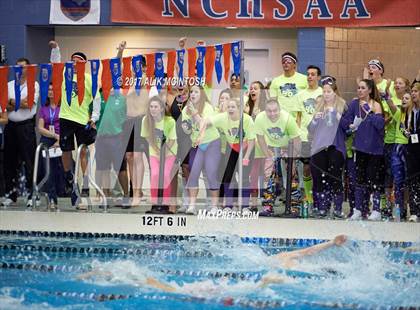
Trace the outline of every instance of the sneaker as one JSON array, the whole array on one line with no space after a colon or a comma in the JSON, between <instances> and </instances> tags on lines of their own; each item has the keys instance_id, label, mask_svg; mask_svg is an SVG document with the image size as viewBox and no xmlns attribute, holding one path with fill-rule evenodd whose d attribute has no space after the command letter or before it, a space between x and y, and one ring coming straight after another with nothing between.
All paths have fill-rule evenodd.
<instances>
[{"instance_id":1,"label":"sneaker","mask_svg":"<svg viewBox=\"0 0 420 310\"><path fill-rule=\"evenodd\" d=\"M318 218L325 218L327 215L327 211L325 210L319 210L318 214Z\"/></svg>"},{"instance_id":2,"label":"sneaker","mask_svg":"<svg viewBox=\"0 0 420 310\"><path fill-rule=\"evenodd\" d=\"M27 198L26 207L28 208L32 208L33 206L33 202L31 197L29 197ZM39 197L37 197L35 201L35 206L38 207L41 205L41 202Z\"/></svg>"},{"instance_id":3,"label":"sneaker","mask_svg":"<svg viewBox=\"0 0 420 310\"><path fill-rule=\"evenodd\" d=\"M353 210L353 214L350 218L350 220L362 220L362 214L360 210L356 209Z\"/></svg>"},{"instance_id":4,"label":"sneaker","mask_svg":"<svg viewBox=\"0 0 420 310\"><path fill-rule=\"evenodd\" d=\"M372 212L368 218L368 220L373 221L381 221L382 217L380 212L374 210L373 212L372 210Z\"/></svg>"},{"instance_id":5,"label":"sneaker","mask_svg":"<svg viewBox=\"0 0 420 310\"><path fill-rule=\"evenodd\" d=\"M16 201L11 200L13 199L7 198L2 202L1 201L1 206L4 207L9 207L11 205L16 203Z\"/></svg>"},{"instance_id":6,"label":"sneaker","mask_svg":"<svg viewBox=\"0 0 420 310\"><path fill-rule=\"evenodd\" d=\"M83 211L87 211L88 207L87 205L83 204L79 204L76 206L76 210Z\"/></svg>"},{"instance_id":7,"label":"sneaker","mask_svg":"<svg viewBox=\"0 0 420 310\"><path fill-rule=\"evenodd\" d=\"M187 208L186 213L187 214L189 214L196 215L197 213L196 207L193 205L191 205Z\"/></svg>"},{"instance_id":8,"label":"sneaker","mask_svg":"<svg viewBox=\"0 0 420 310\"><path fill-rule=\"evenodd\" d=\"M187 209L187 206L184 205L182 206L181 207L177 209L176 213L182 213L182 214L186 213Z\"/></svg>"},{"instance_id":9,"label":"sneaker","mask_svg":"<svg viewBox=\"0 0 420 310\"><path fill-rule=\"evenodd\" d=\"M258 214L261 216L266 217L270 217L274 215L273 207L271 206L264 206L263 209L263 211Z\"/></svg>"},{"instance_id":10,"label":"sneaker","mask_svg":"<svg viewBox=\"0 0 420 310\"><path fill-rule=\"evenodd\" d=\"M89 188L83 188L81 192L81 197L89 197L90 193Z\"/></svg>"},{"instance_id":11,"label":"sneaker","mask_svg":"<svg viewBox=\"0 0 420 310\"><path fill-rule=\"evenodd\" d=\"M79 204L80 203L80 199L76 190L73 189L71 193L71 204L73 207Z\"/></svg>"},{"instance_id":12,"label":"sneaker","mask_svg":"<svg viewBox=\"0 0 420 310\"><path fill-rule=\"evenodd\" d=\"M245 208L242 208L242 215L245 216L252 215L254 212L250 209L252 208L247 207L243 207Z\"/></svg>"},{"instance_id":13,"label":"sneaker","mask_svg":"<svg viewBox=\"0 0 420 310\"><path fill-rule=\"evenodd\" d=\"M418 220L418 219L417 215L411 215L408 220L410 222L417 222Z\"/></svg>"},{"instance_id":14,"label":"sneaker","mask_svg":"<svg viewBox=\"0 0 420 310\"><path fill-rule=\"evenodd\" d=\"M333 215L334 218L340 219L344 219L345 217L345 215L341 212L343 211L334 210Z\"/></svg>"},{"instance_id":15,"label":"sneaker","mask_svg":"<svg viewBox=\"0 0 420 310\"><path fill-rule=\"evenodd\" d=\"M216 214L218 212L219 208L215 206L214 206L210 208L209 212L211 213L215 213Z\"/></svg>"}]
</instances>

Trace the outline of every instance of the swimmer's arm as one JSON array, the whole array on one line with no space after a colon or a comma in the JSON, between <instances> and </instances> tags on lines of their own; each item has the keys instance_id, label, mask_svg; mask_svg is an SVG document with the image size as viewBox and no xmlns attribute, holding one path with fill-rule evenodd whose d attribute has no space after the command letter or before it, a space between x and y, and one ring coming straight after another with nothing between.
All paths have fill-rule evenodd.
<instances>
[{"instance_id":1,"label":"swimmer's arm","mask_svg":"<svg viewBox=\"0 0 420 310\"><path fill-rule=\"evenodd\" d=\"M85 280L90 278L94 276L102 275L106 276L110 276L112 275L111 273L106 271L93 270L79 275L76 278L80 280Z\"/></svg>"},{"instance_id":2,"label":"swimmer's arm","mask_svg":"<svg viewBox=\"0 0 420 310\"><path fill-rule=\"evenodd\" d=\"M171 286L161 282L153 278L148 277L146 280L146 284L150 286L158 289L165 292L175 292L176 290L175 288Z\"/></svg>"},{"instance_id":3,"label":"swimmer's arm","mask_svg":"<svg viewBox=\"0 0 420 310\"><path fill-rule=\"evenodd\" d=\"M285 278L281 276L277 275L265 275L265 276L261 278L260 282L258 285L259 288L262 288L272 284L284 283L285 282Z\"/></svg>"},{"instance_id":4,"label":"swimmer's arm","mask_svg":"<svg viewBox=\"0 0 420 310\"><path fill-rule=\"evenodd\" d=\"M309 247L304 249L287 252L283 252L276 255L275 257L281 259L281 260L294 259L312 255L316 254L331 247L335 245L340 246L346 242L347 238L345 235L337 235L333 240Z\"/></svg>"}]
</instances>

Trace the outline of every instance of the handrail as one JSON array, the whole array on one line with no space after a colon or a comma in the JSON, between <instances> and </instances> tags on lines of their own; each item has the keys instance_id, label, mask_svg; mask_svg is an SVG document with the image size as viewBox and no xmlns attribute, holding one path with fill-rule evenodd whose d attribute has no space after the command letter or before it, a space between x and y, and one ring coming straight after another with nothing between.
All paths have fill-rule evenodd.
<instances>
[{"instance_id":1,"label":"handrail","mask_svg":"<svg viewBox=\"0 0 420 310\"><path fill-rule=\"evenodd\" d=\"M47 145L43 143L40 143L36 148L34 164L33 179L32 201L32 207L36 207L36 197L38 197L39 193L39 189L43 187L43 186L48 180L50 172L50 166L49 149ZM39 159L39 155L41 150L45 151L46 157L46 171L45 175L38 185L37 183L38 173ZM49 199L48 195L46 195L47 199L47 205L49 209Z\"/></svg>"},{"instance_id":2,"label":"handrail","mask_svg":"<svg viewBox=\"0 0 420 310\"><path fill-rule=\"evenodd\" d=\"M80 198L80 193L77 181L77 178L79 174L80 170L80 159L83 148L86 148L87 152L86 156L88 156L89 160L89 170L88 176L89 184L93 186L99 193L103 201L102 204L104 208L103 209L103 213L108 212L107 200L105 195L101 188L99 187L93 179L90 172L92 171L93 165L93 161L91 157L90 156L90 151L88 147L84 144L81 144L78 148L76 158L75 169L74 186L76 190L76 192L78 196L78 201ZM91 204L88 204L88 211L92 211L92 207Z\"/></svg>"}]
</instances>

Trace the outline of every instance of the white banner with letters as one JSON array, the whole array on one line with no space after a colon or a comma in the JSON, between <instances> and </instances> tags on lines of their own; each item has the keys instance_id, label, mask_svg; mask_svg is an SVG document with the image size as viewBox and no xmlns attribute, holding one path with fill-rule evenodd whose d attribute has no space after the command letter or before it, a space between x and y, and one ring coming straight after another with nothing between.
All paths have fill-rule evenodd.
<instances>
[{"instance_id":1,"label":"white banner with letters","mask_svg":"<svg viewBox=\"0 0 420 310\"><path fill-rule=\"evenodd\" d=\"M99 24L100 20L100 0L51 0L50 13L50 24Z\"/></svg>"}]
</instances>

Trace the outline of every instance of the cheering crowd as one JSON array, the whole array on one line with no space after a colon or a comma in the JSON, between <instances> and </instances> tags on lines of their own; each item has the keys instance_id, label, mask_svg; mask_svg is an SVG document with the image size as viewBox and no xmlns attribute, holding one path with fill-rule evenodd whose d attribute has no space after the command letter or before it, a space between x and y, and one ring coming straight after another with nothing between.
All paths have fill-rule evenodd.
<instances>
[{"instance_id":1,"label":"cheering crowd","mask_svg":"<svg viewBox=\"0 0 420 310\"><path fill-rule=\"evenodd\" d=\"M292 166L292 204L308 210L312 216L323 218L329 216L331 207L333 218L368 219L374 221L390 218L417 222L420 215L420 73L413 82L404 77L384 78L385 65L375 58L367 62L362 78L358 78L353 99L347 102L341 96L334 76L323 75L319 67L310 64L304 74L296 72L298 59L293 53L286 52L281 56L283 73L265 85L259 80L248 84L239 74L231 74L228 88L218 91L206 85L187 85L181 83L167 89L158 89L141 81L139 85L129 85L126 90L112 89L106 99L102 89L93 96L91 74L84 73L84 96L81 102L78 97L76 65L73 74L72 96L66 96L66 82L62 86L61 97L57 105L52 84L49 89L47 103L39 105L39 86L36 81L33 103L27 101L26 65L30 62L23 57L16 62L24 68L20 82L20 106L16 109L15 81L8 82L8 109L0 114L0 123L3 127L5 197L1 205L10 206L17 202L20 166L23 162L28 192L27 205L32 206L32 183L38 130L40 141L50 148L50 172L47 187L51 208L57 208L57 197L70 195L73 207L85 209L79 198L89 196L88 159L86 150L82 151L81 162L83 185L80 195L73 185L75 177L72 152L77 144L94 145L96 165L95 180L107 197L111 198L115 185L112 180L117 179L125 200L116 202L115 207L131 208L139 206L145 196L143 182L147 166L149 170L152 213L197 213L200 179L204 181L207 200L206 209L240 208L244 214L259 209L261 216L273 216L277 199L285 200L288 164ZM57 42L51 41L51 63L61 63L60 49ZM70 59L75 63L89 61L83 52L74 52ZM117 57L122 59L126 43L119 44ZM342 208L346 199L350 205L350 214L344 214ZM146 57L140 56L141 70L146 73ZM181 38L179 48L185 48L185 38ZM39 175L44 174L41 166Z\"/></svg>"}]
</instances>

